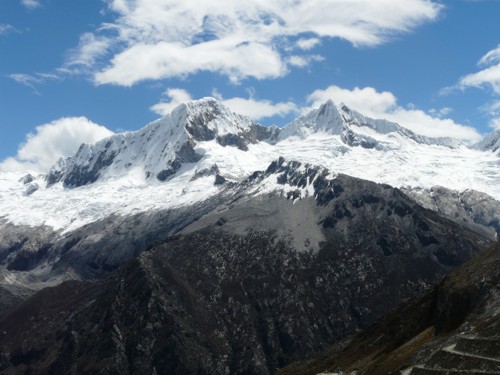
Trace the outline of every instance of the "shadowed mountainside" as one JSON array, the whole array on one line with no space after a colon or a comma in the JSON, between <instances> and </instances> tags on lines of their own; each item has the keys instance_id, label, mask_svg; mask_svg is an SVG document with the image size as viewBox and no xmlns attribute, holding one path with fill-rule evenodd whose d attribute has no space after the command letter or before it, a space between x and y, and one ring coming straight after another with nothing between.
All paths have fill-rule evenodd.
<instances>
[{"instance_id":1,"label":"shadowed mountainside","mask_svg":"<svg viewBox=\"0 0 500 375\"><path fill-rule=\"evenodd\" d=\"M400 306L345 342L330 349L309 362L295 363L279 371L280 375L299 375L326 373L350 374L354 372L359 375L406 374L500 374L500 275L498 271L500 264L500 243L498 243L447 276L443 281L426 293L411 299Z\"/></svg>"}]
</instances>

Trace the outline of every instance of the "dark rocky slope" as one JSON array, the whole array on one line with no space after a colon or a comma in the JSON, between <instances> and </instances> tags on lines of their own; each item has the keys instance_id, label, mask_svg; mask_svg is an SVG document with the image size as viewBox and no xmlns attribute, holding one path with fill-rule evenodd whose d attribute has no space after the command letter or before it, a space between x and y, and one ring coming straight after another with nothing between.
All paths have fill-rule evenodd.
<instances>
[{"instance_id":1,"label":"dark rocky slope","mask_svg":"<svg viewBox=\"0 0 500 375\"><path fill-rule=\"evenodd\" d=\"M465 261L496 234L486 226L471 225L463 220L455 220L452 209L433 214L396 189L343 175L332 177L326 169L281 159L272 163L266 171L257 172L241 183L224 183L221 193L203 202L170 210L148 212L131 216L111 216L64 234L45 227L17 226L0 221L0 272L12 272L16 285L35 289L56 284L68 279L90 279L102 276L131 260L153 244L177 233L193 223L198 223L185 230L190 231L218 223L215 227L230 233L244 234L247 229L276 230L278 235L287 237L297 251L318 251L321 243L328 238L340 248L368 247L376 253L382 251L397 273L399 259L424 258L434 259L430 266L446 270ZM462 232L465 225L467 229L462 233L475 244L471 247L457 243L448 246L446 237L451 233ZM484 206L477 206L475 215L489 218L495 200ZM268 181L280 192L265 194L258 193ZM449 227L449 218L458 222ZM9 289L9 283L0 282Z\"/></svg>"},{"instance_id":2,"label":"dark rocky slope","mask_svg":"<svg viewBox=\"0 0 500 375\"><path fill-rule=\"evenodd\" d=\"M312 361L293 364L280 371L280 375L316 374L322 372L333 372L341 374L349 374L355 371L358 375L381 374L496 374L500 374L500 275L498 271L500 264L500 242L453 272L440 283L426 293L411 299L395 310L340 345L333 347Z\"/></svg>"},{"instance_id":3,"label":"dark rocky slope","mask_svg":"<svg viewBox=\"0 0 500 375\"><path fill-rule=\"evenodd\" d=\"M408 297L422 290L441 278L450 269L476 254L489 240L481 235L418 205L397 189L341 175L331 180L325 170L280 159L263 172L256 173L246 182L232 187L232 197L183 229L103 279L91 282L73 281L39 292L1 321L0 371L4 373L103 374L151 373L164 374L269 374L295 360L310 357L337 341L358 330ZM254 189L268 181L287 187L282 193L257 194ZM311 180L315 193L307 198L296 199ZM67 257L66 262L77 262L77 258ZM118 243L113 251L121 253Z\"/></svg>"}]
</instances>

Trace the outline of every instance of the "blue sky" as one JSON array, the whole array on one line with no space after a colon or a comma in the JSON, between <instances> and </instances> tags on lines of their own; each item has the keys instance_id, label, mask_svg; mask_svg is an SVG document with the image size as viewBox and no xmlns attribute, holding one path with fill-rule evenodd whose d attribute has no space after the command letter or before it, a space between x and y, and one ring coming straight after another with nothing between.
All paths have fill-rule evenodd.
<instances>
[{"instance_id":1,"label":"blue sky","mask_svg":"<svg viewBox=\"0 0 500 375\"><path fill-rule=\"evenodd\" d=\"M345 103L369 116L387 118L422 134L434 136L454 136L470 143L478 140L481 135L500 127L500 0L456 0L450 1L408 0L278 0L237 2L230 0L73 0L0 0L0 171L44 170L60 156L68 156L83 142L93 142L114 132L137 129L166 113L183 101L209 96L220 98L233 110L250 116L260 123L283 125L295 117L329 99Z\"/></svg>"}]
</instances>

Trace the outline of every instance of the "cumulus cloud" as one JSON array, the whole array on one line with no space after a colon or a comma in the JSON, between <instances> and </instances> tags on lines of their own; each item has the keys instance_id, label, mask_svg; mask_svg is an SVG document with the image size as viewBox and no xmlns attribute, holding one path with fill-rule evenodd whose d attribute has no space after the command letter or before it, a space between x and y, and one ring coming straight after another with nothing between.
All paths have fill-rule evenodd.
<instances>
[{"instance_id":1,"label":"cumulus cloud","mask_svg":"<svg viewBox=\"0 0 500 375\"><path fill-rule=\"evenodd\" d=\"M91 121L84 117L69 117L56 120L47 124L37 126L35 132L28 134L24 143L20 145L16 156L8 158L0 163L0 172L25 172L30 171L40 173L47 172L54 163L61 157L68 157L75 153L82 143L94 143L104 138L113 134L110 130Z\"/></svg>"},{"instance_id":2,"label":"cumulus cloud","mask_svg":"<svg viewBox=\"0 0 500 375\"><path fill-rule=\"evenodd\" d=\"M478 63L478 67L483 67L483 69L477 72L465 76L460 79L458 85L462 89L473 87L491 87L496 94L500 94L500 44L496 48L490 51L481 58Z\"/></svg>"},{"instance_id":3,"label":"cumulus cloud","mask_svg":"<svg viewBox=\"0 0 500 375\"><path fill-rule=\"evenodd\" d=\"M457 138L465 142L472 143L478 141L481 137L477 130L471 127L457 123L449 118L445 118L445 115L450 113L451 109L447 108L436 114L436 110L432 111L433 113L414 108L412 105L407 108L398 105L396 96L390 92L386 91L380 92L371 87L359 88L357 87L352 90L341 88L337 86L331 86L323 90L315 90L307 99L312 107L317 107L321 104L330 99L337 103L341 102L367 116L375 118L386 119L397 123L413 131L418 134L434 137L452 137Z\"/></svg>"},{"instance_id":4,"label":"cumulus cloud","mask_svg":"<svg viewBox=\"0 0 500 375\"><path fill-rule=\"evenodd\" d=\"M291 113L298 112L298 108L294 102L282 102L274 103L269 100L259 100L254 98L251 94L249 98L235 97L226 100L215 90L212 95L215 97L234 112L240 114L245 115L256 121L265 118L276 116L285 116ZM193 100L189 92L183 89L175 88L170 88L165 91L164 95L165 99L151 107L151 110L163 116L171 112L174 108L183 103Z\"/></svg>"},{"instance_id":5,"label":"cumulus cloud","mask_svg":"<svg viewBox=\"0 0 500 375\"><path fill-rule=\"evenodd\" d=\"M411 31L424 22L432 21L437 18L442 8L439 2L430 0L377 0L354 0L350 1L328 0L249 0L245 2L221 0L206 1L158 0L107 0L109 10L115 17L114 22L102 25L91 34L85 34L76 48L71 52L65 67L79 65L92 70L95 84L111 84L129 86L145 80L155 80L173 77L184 77L201 71L214 72L228 77L234 83L248 77L259 79L277 78L287 74L290 66L303 67L317 60L308 53L325 38L341 38L357 46L375 46L386 42L396 35Z\"/></svg>"}]
</instances>

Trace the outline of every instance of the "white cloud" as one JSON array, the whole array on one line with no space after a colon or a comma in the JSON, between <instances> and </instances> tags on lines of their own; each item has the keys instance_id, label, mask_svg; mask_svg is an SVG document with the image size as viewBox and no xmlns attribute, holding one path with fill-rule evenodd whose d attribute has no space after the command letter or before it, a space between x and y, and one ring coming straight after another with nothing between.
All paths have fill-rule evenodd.
<instances>
[{"instance_id":1,"label":"white cloud","mask_svg":"<svg viewBox=\"0 0 500 375\"><path fill-rule=\"evenodd\" d=\"M385 119L395 122L413 131L418 134L434 137L452 137L457 138L465 142L473 142L478 141L481 137L477 130L471 127L457 123L449 118L442 118L444 115L433 116L432 114L413 107L405 108L398 105L396 96L388 91L380 92L371 87L359 88L357 87L352 90L344 89L337 86L331 86L324 90L316 90L307 98L312 107L317 107L322 103L330 99L338 103L342 102L352 108L369 117ZM450 109L443 111L449 113Z\"/></svg>"},{"instance_id":2,"label":"white cloud","mask_svg":"<svg viewBox=\"0 0 500 375\"><path fill-rule=\"evenodd\" d=\"M435 117L442 118L446 116L447 116L453 112L453 109L449 107L444 107L442 108L436 109L434 108L429 110L429 114L430 114Z\"/></svg>"},{"instance_id":3,"label":"white cloud","mask_svg":"<svg viewBox=\"0 0 500 375\"><path fill-rule=\"evenodd\" d=\"M499 64L489 67L476 73L470 74L462 78L459 83L461 88L491 86L491 87L495 93L500 94L500 62Z\"/></svg>"},{"instance_id":4,"label":"white cloud","mask_svg":"<svg viewBox=\"0 0 500 375\"><path fill-rule=\"evenodd\" d=\"M478 66L485 68L475 73L469 74L463 77L459 80L458 87L462 89L473 87L480 87L491 86L495 94L500 94L500 45L490 51L481 58L478 63Z\"/></svg>"},{"instance_id":5,"label":"white cloud","mask_svg":"<svg viewBox=\"0 0 500 375\"><path fill-rule=\"evenodd\" d=\"M332 100L337 103L343 102L354 109L358 110L366 116L375 117L382 113L385 113L388 109L396 106L397 98L391 93L386 91L382 92L378 92L373 88L369 87L361 88L356 87L352 90L344 89L334 85L333 85L323 90L316 90L308 96L307 100L311 105L312 108L316 108L328 100Z\"/></svg>"},{"instance_id":6,"label":"white cloud","mask_svg":"<svg viewBox=\"0 0 500 375\"><path fill-rule=\"evenodd\" d=\"M234 98L223 100L223 103L227 106L234 112L245 115L256 121L259 120L275 116L279 116L283 117L291 113L299 112L295 103L291 102L282 102L274 103L268 100L258 100L251 97L249 98L234 97Z\"/></svg>"},{"instance_id":7,"label":"white cloud","mask_svg":"<svg viewBox=\"0 0 500 375\"><path fill-rule=\"evenodd\" d=\"M78 47L67 52L66 62L61 70L70 73L76 73L83 72L94 66L97 60L107 53L107 49L111 44L109 39L97 36L91 33L85 33L79 37L80 39Z\"/></svg>"},{"instance_id":8,"label":"white cloud","mask_svg":"<svg viewBox=\"0 0 500 375\"><path fill-rule=\"evenodd\" d=\"M8 77L12 79L18 83L26 86L31 88L35 93L38 93L36 86L44 83L51 80L59 80L61 79L58 75L50 73L36 73L33 75L27 74L17 73L15 74L10 74Z\"/></svg>"},{"instance_id":9,"label":"white cloud","mask_svg":"<svg viewBox=\"0 0 500 375\"><path fill-rule=\"evenodd\" d=\"M277 52L270 46L258 42L235 45L226 41L213 41L187 46L177 42L173 43L161 42L154 44L137 44L114 57L110 67L96 74L95 78L96 84L117 84L125 86L131 86L138 82L146 80L153 80L178 76L182 77L202 70L227 75L232 82L237 82L244 76L250 76L260 79L282 77L286 72L286 68Z\"/></svg>"},{"instance_id":10,"label":"white cloud","mask_svg":"<svg viewBox=\"0 0 500 375\"><path fill-rule=\"evenodd\" d=\"M21 0L21 4L27 8L29 9L33 9L37 8L41 6L40 0Z\"/></svg>"},{"instance_id":11,"label":"white cloud","mask_svg":"<svg viewBox=\"0 0 500 375\"><path fill-rule=\"evenodd\" d=\"M490 120L490 126L495 130L500 130L500 117L496 118L494 118Z\"/></svg>"},{"instance_id":12,"label":"white cloud","mask_svg":"<svg viewBox=\"0 0 500 375\"><path fill-rule=\"evenodd\" d=\"M16 28L9 24L0 24L0 36L3 35L5 35L11 32L15 32L19 33L19 29L18 31Z\"/></svg>"},{"instance_id":13,"label":"white cloud","mask_svg":"<svg viewBox=\"0 0 500 375\"><path fill-rule=\"evenodd\" d=\"M435 0L379 0L375 2L371 0L249 0L244 2L223 0L204 1L162 0L107 0L109 9L116 17L115 22L100 26L93 34L82 37L79 46L70 54L66 65L81 61L88 69L91 64L95 83L130 86L145 80L155 80L172 77L182 77L202 71L213 72L227 76L234 83L250 76L259 79L277 78L287 74L289 65L304 66L313 62L307 51L319 44L323 38L341 38L357 46L375 46L386 42L395 35L411 31L422 23L435 20L443 7ZM298 48L292 58L287 47L292 43Z\"/></svg>"},{"instance_id":14,"label":"white cloud","mask_svg":"<svg viewBox=\"0 0 500 375\"><path fill-rule=\"evenodd\" d=\"M44 82L45 81L41 78L37 77L33 75L17 73L15 74L10 74L9 77L18 83L26 86L31 88L34 92L37 92L36 87L36 85Z\"/></svg>"},{"instance_id":15,"label":"white cloud","mask_svg":"<svg viewBox=\"0 0 500 375\"><path fill-rule=\"evenodd\" d=\"M312 38L304 39L306 38L302 38L297 41L297 45L300 49L305 50L309 50L321 43L320 39L318 38Z\"/></svg>"},{"instance_id":16,"label":"white cloud","mask_svg":"<svg viewBox=\"0 0 500 375\"><path fill-rule=\"evenodd\" d=\"M286 60L286 61L288 65L297 67L302 68L310 65L311 62L318 61L323 61L324 59L322 56L318 55L310 55L304 56L294 55L290 55Z\"/></svg>"},{"instance_id":17,"label":"white cloud","mask_svg":"<svg viewBox=\"0 0 500 375\"><path fill-rule=\"evenodd\" d=\"M228 99L224 99L216 90L212 94L225 105L230 108L233 112L247 116L256 121L265 118L276 116L285 116L291 113L298 112L298 107L292 102L282 102L274 103L268 100L261 100L255 99L251 94L249 98L236 97ZM163 116L171 112L174 108L183 103L193 100L192 96L186 90L177 88L170 88L165 91L164 96L169 99L153 105L150 109L158 114Z\"/></svg>"},{"instance_id":18,"label":"white cloud","mask_svg":"<svg viewBox=\"0 0 500 375\"><path fill-rule=\"evenodd\" d=\"M500 93L500 45L487 53L479 60L477 65L483 69L475 73L469 74L461 78L455 86L442 89L442 94L448 94L457 89L465 90L472 87L479 88L483 88L488 87L492 89L492 95L497 98ZM500 100L494 100L494 101L483 106L480 110L486 114L489 118L489 125L494 129L500 129Z\"/></svg>"},{"instance_id":19,"label":"white cloud","mask_svg":"<svg viewBox=\"0 0 500 375\"><path fill-rule=\"evenodd\" d=\"M478 64L481 65L488 65L493 64L500 63L500 45L499 45L494 49L490 51L485 55L481 58Z\"/></svg>"},{"instance_id":20,"label":"white cloud","mask_svg":"<svg viewBox=\"0 0 500 375\"><path fill-rule=\"evenodd\" d=\"M496 130L500 129L500 100L495 100L481 107L480 110L487 115L490 119L489 123L490 127Z\"/></svg>"},{"instance_id":21,"label":"white cloud","mask_svg":"<svg viewBox=\"0 0 500 375\"><path fill-rule=\"evenodd\" d=\"M466 142L476 142L482 137L474 128L457 123L451 119L444 117L452 112L452 108L433 109L428 112L418 109L410 104L405 108L399 105L396 96L392 93L387 91L379 92L371 87L360 88L356 87L352 90L341 88L337 86L331 86L323 90L316 90L307 97L308 106L301 109L293 102L281 102L275 103L268 100L254 99L254 92L249 92L249 98L235 97L227 99L215 90L212 95L233 111L240 114L246 115L255 120L276 116L284 116L301 111L306 112L321 105L328 100L332 100L337 103L343 103L369 117L384 119L395 122L419 134L435 137L454 137ZM164 92L165 99L151 107L153 111L163 116L169 113L180 104L193 100L189 92L183 89L175 88L170 88ZM495 108L500 109L500 101Z\"/></svg>"},{"instance_id":22,"label":"white cloud","mask_svg":"<svg viewBox=\"0 0 500 375\"><path fill-rule=\"evenodd\" d=\"M193 99L190 94L186 90L177 88L170 88L165 91L163 95L169 100L163 102L163 100L156 104L151 107L150 109L159 115L164 116L171 112L175 108L181 104L191 101Z\"/></svg>"},{"instance_id":23,"label":"white cloud","mask_svg":"<svg viewBox=\"0 0 500 375\"><path fill-rule=\"evenodd\" d=\"M104 127L94 123L84 117L66 117L43 125L37 126L35 132L28 134L24 143L20 145L16 156L8 158L0 163L0 172L25 172L30 171L43 173L48 171L53 164L61 157L65 157L73 155L82 143L93 143L114 133Z\"/></svg>"}]
</instances>

